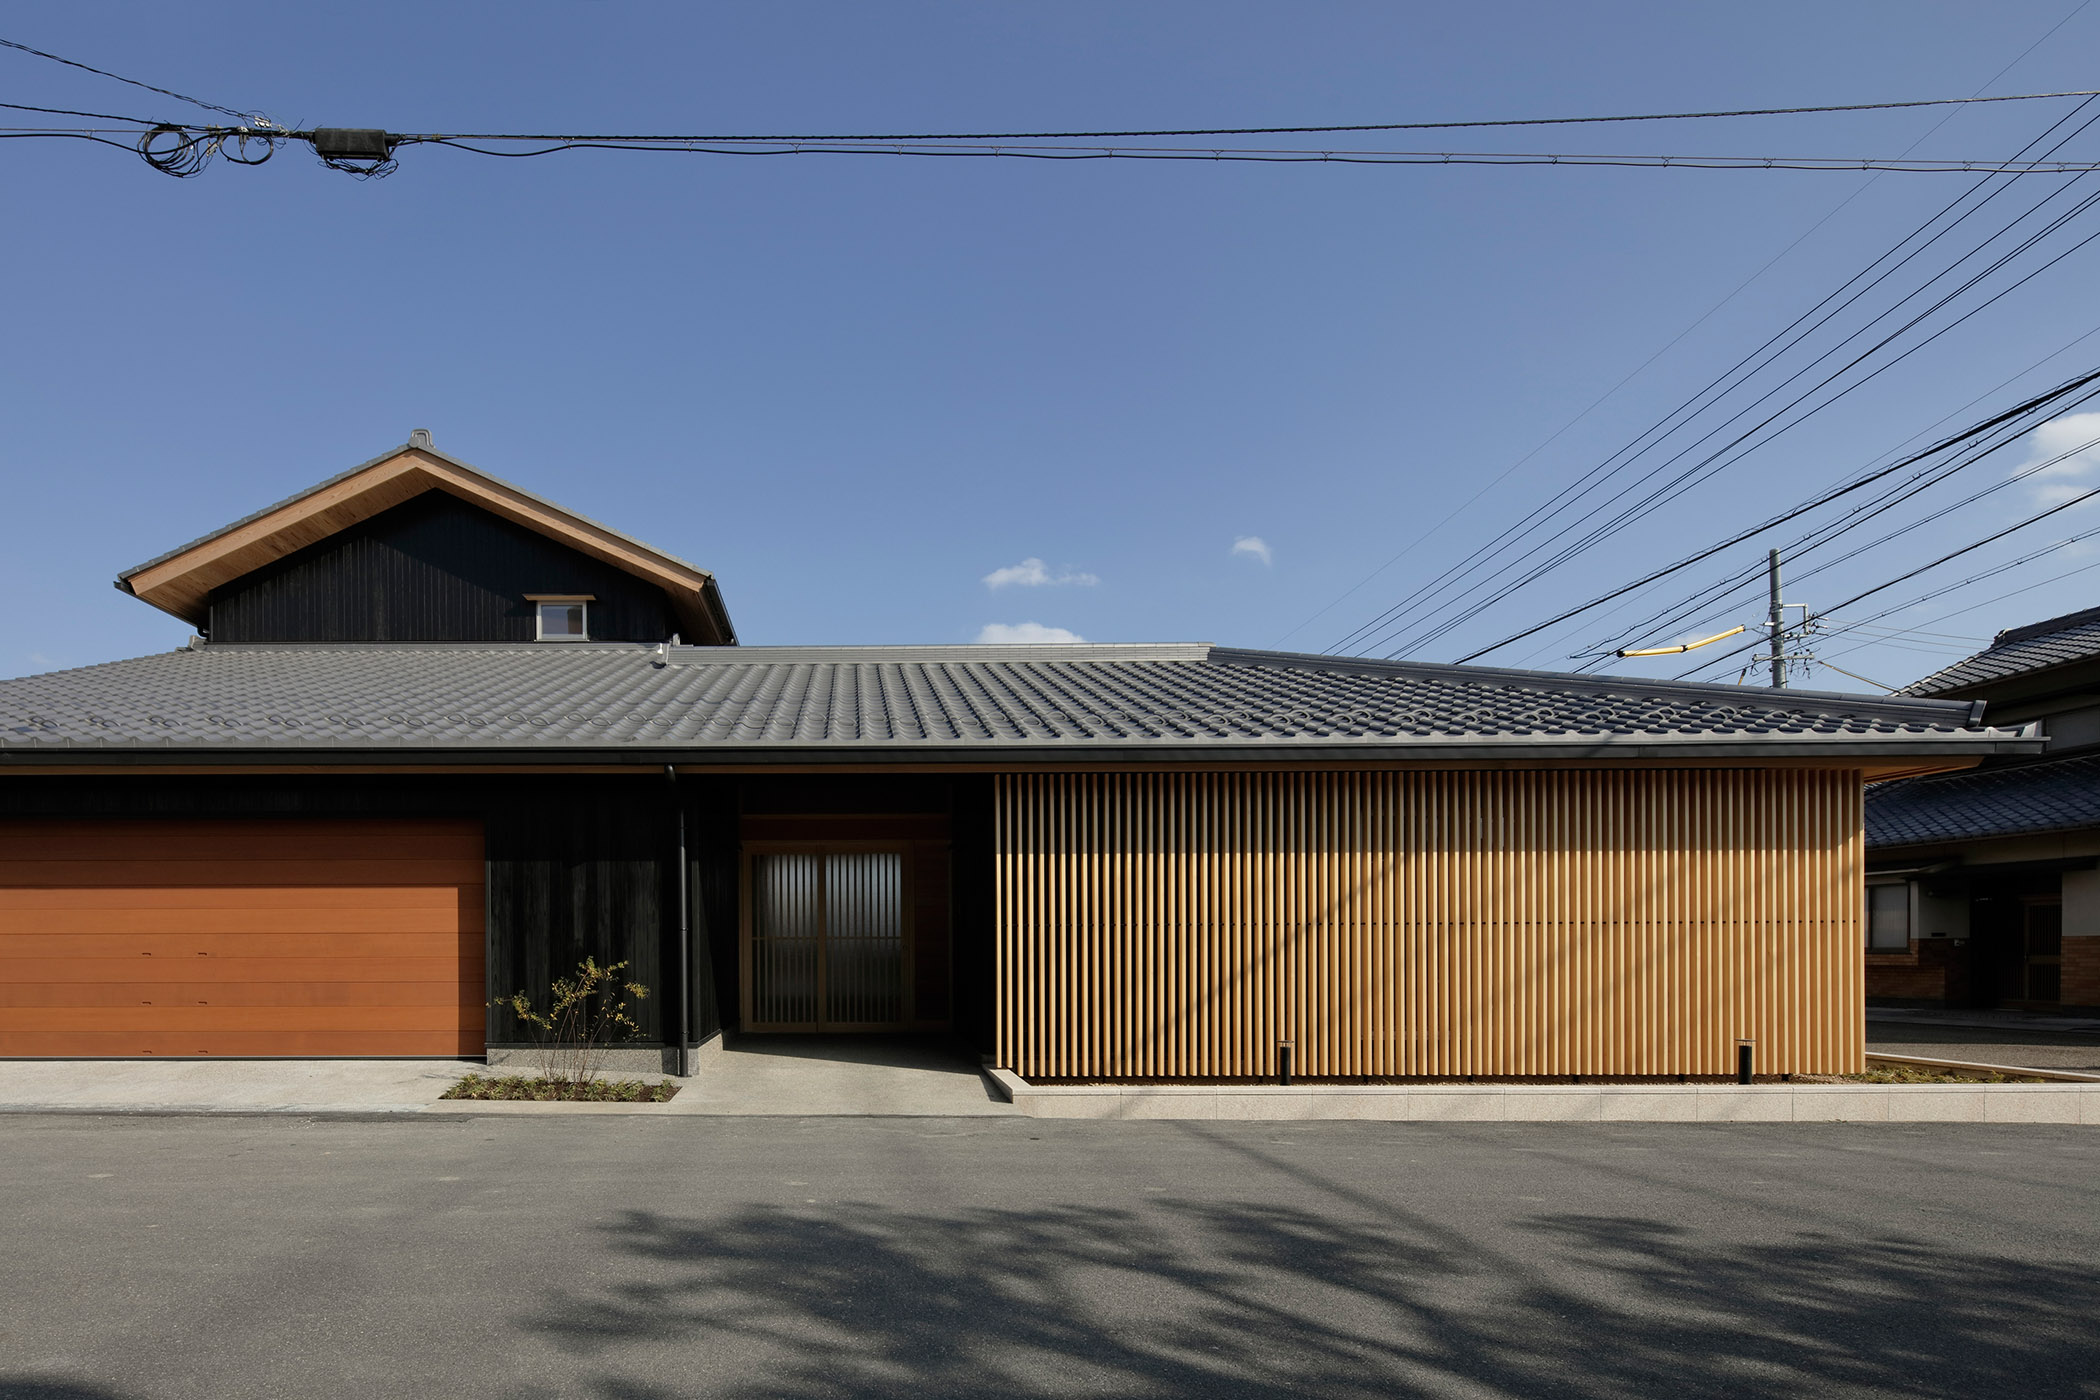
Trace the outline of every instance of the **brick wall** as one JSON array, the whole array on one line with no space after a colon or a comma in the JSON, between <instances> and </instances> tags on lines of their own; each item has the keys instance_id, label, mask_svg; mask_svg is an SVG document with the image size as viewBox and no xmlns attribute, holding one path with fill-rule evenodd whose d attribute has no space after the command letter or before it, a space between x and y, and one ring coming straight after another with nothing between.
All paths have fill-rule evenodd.
<instances>
[{"instance_id":1,"label":"brick wall","mask_svg":"<svg viewBox=\"0 0 2100 1400\"><path fill-rule=\"evenodd\" d=\"M2075 936L2062 939L2062 980L2060 1004L2066 1007L2100 1008L2100 936Z\"/></svg>"},{"instance_id":2,"label":"brick wall","mask_svg":"<svg viewBox=\"0 0 2100 1400\"><path fill-rule=\"evenodd\" d=\"M1877 1002L1925 1003L1950 1006L1966 1002L1966 948L1956 949L1950 939L1913 939L1908 953L1865 953L1865 995L1869 1004ZM2096 977L2100 977L2100 958L2095 959ZM2069 976L2069 959L2067 954L2065 977ZM2100 946L2100 939L2086 940Z\"/></svg>"}]
</instances>

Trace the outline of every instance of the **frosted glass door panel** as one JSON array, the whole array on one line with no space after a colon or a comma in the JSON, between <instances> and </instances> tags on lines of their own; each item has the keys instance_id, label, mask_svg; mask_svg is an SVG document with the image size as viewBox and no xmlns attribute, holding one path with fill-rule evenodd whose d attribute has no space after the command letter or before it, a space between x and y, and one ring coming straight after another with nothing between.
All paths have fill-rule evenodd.
<instances>
[{"instance_id":1,"label":"frosted glass door panel","mask_svg":"<svg viewBox=\"0 0 2100 1400\"><path fill-rule=\"evenodd\" d=\"M822 856L792 853L760 855L753 858L754 923L751 944L753 1017L761 1024L816 1023L820 1002L822 941Z\"/></svg>"},{"instance_id":2,"label":"frosted glass door panel","mask_svg":"<svg viewBox=\"0 0 2100 1400\"><path fill-rule=\"evenodd\" d=\"M879 1028L907 1023L903 856L895 852L784 852L751 856L752 923L749 948L752 1024L775 1029Z\"/></svg>"},{"instance_id":3,"label":"frosted glass door panel","mask_svg":"<svg viewBox=\"0 0 2100 1400\"><path fill-rule=\"evenodd\" d=\"M902 857L895 853L851 853L825 856L826 916L826 1022L845 1025L888 1024L903 1021L903 951Z\"/></svg>"}]
</instances>

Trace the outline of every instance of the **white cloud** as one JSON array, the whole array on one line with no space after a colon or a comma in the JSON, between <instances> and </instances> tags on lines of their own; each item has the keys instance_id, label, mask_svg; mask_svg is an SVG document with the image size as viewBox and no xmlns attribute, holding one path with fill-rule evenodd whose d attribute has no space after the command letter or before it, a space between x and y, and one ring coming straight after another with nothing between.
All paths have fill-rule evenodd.
<instances>
[{"instance_id":1,"label":"white cloud","mask_svg":"<svg viewBox=\"0 0 2100 1400\"><path fill-rule=\"evenodd\" d=\"M2061 456L2065 459L2043 468L2027 478L2033 496L2042 505L2056 505L2085 493L2097 484L2090 479L2100 467L2100 445L2087 446L2100 438L2100 412L2068 415L2043 424L2030 437L2030 455L2019 471Z\"/></svg>"},{"instance_id":2,"label":"white cloud","mask_svg":"<svg viewBox=\"0 0 2100 1400\"><path fill-rule=\"evenodd\" d=\"M982 578L985 584L994 589L1009 586L1035 587L1065 585L1092 586L1099 583L1098 577L1090 573L1070 571L1053 574L1042 559L1031 556L1018 564L997 569Z\"/></svg>"},{"instance_id":3,"label":"white cloud","mask_svg":"<svg viewBox=\"0 0 2100 1400\"><path fill-rule=\"evenodd\" d=\"M1273 550L1260 536L1237 536L1229 552L1235 555L1246 555L1258 559L1265 565L1271 565L1273 561Z\"/></svg>"},{"instance_id":4,"label":"white cloud","mask_svg":"<svg viewBox=\"0 0 2100 1400\"><path fill-rule=\"evenodd\" d=\"M976 639L978 644L1013 644L1080 643L1086 639L1069 630L1029 621L1017 624L989 623L982 628Z\"/></svg>"}]
</instances>

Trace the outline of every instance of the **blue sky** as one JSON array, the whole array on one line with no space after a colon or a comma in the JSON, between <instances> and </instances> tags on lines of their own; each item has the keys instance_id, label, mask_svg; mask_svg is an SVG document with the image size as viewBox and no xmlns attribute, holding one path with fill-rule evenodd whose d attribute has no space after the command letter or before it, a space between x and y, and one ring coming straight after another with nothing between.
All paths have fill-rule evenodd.
<instances>
[{"instance_id":1,"label":"blue sky","mask_svg":"<svg viewBox=\"0 0 2100 1400\"><path fill-rule=\"evenodd\" d=\"M293 147L265 166L170 180L123 153L69 141L0 142L11 211L0 227L11 292L0 356L0 587L21 606L0 650L0 674L83 664L180 644L188 629L109 587L119 570L430 429L442 449L716 571L746 642L960 642L1049 628L1100 641L1192 640L1322 651L1489 539L1867 264L1960 190L1963 177L1824 173L705 157L576 152L521 162L411 149L391 179L357 182ZM4 36L290 124L423 130L704 132L1083 129L1488 118L1868 101L2088 87L2100 13L2068 3L1906 4L1622 5L403 5L323 7L206 24L167 6L88 4L17 11ZM1942 423L1952 428L2094 363L2094 245L2054 267L1783 440L1415 655L1447 660L1816 491ZM2069 109L2062 103L1656 126L1383 135L1364 144L1445 149L2005 156ZM2074 549L1891 619L1916 632L1847 653L1846 668L1896 684L1972 648L1963 638L2100 601L2100 569L1938 622L1949 610L2080 566ZM1801 601L1830 603L2029 513L2076 474L2007 491L1812 582ZM0 52L0 87L12 101L196 120L182 105L14 52ZM1953 580L2089 524L2076 510L1922 581ZM1493 654L1492 661L1554 667L1585 641L1578 627ZM1987 485L2033 455L2023 444L1969 474ZM1442 529L1433 525L1524 460Z\"/></svg>"}]
</instances>

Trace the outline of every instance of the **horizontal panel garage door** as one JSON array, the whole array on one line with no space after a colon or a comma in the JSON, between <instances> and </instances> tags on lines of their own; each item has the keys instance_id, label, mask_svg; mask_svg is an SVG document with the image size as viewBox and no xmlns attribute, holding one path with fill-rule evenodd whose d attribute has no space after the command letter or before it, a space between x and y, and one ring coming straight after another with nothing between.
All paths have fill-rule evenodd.
<instances>
[{"instance_id":1,"label":"horizontal panel garage door","mask_svg":"<svg viewBox=\"0 0 2100 1400\"><path fill-rule=\"evenodd\" d=\"M175 1055L336 1056L481 1054L484 1045L482 834L478 823L449 821L282 821L0 823L0 1056Z\"/></svg>"}]
</instances>

